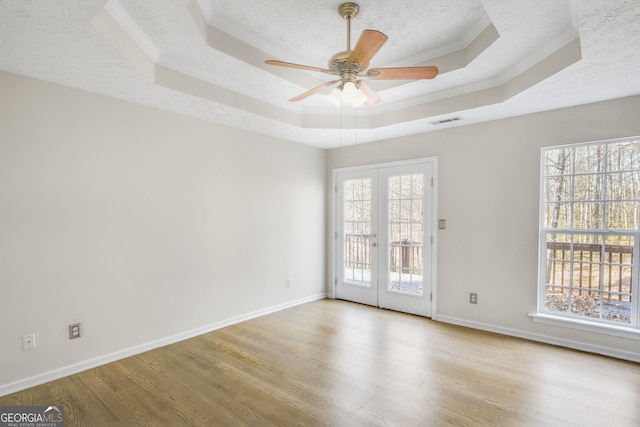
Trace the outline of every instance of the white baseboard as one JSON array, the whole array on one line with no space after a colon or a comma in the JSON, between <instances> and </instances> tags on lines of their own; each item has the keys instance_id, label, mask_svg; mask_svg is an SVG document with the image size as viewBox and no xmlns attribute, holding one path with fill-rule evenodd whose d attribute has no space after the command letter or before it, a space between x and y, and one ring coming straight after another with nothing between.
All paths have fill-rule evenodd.
<instances>
[{"instance_id":1,"label":"white baseboard","mask_svg":"<svg viewBox=\"0 0 640 427\"><path fill-rule=\"evenodd\" d=\"M626 360L640 363L640 353L627 351L570 340L513 329L447 316L438 315L434 320L442 322L500 334L563 347Z\"/></svg>"},{"instance_id":2,"label":"white baseboard","mask_svg":"<svg viewBox=\"0 0 640 427\"><path fill-rule=\"evenodd\" d=\"M326 298L328 294L323 293L296 300L237 316L175 335L142 344L68 366L4 385L0 386L0 397L84 371L152 350L172 344L232 325L296 306Z\"/></svg>"}]
</instances>

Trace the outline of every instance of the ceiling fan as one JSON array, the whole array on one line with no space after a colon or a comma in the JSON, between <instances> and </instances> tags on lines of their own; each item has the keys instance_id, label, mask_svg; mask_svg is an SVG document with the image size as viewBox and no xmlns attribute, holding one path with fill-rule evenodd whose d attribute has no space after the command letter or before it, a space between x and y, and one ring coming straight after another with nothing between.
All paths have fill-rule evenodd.
<instances>
[{"instance_id":1,"label":"ceiling fan","mask_svg":"<svg viewBox=\"0 0 640 427\"><path fill-rule=\"evenodd\" d=\"M384 33L366 28L362 33L353 50L351 48L351 20L359 13L359 5L352 2L346 2L339 6L338 11L341 17L347 20L347 50L337 53L331 57L328 63L328 68L322 68L297 64L275 60L268 60L264 62L269 65L319 72L332 75L339 76L339 79L329 81L288 100L294 102L300 101L333 85L338 85L328 98L338 106L343 102L349 102L355 107L362 105L373 105L379 102L380 98L362 78L367 78L376 80L408 80L431 79L438 75L438 68L434 66L383 68L375 68L367 69L372 58L384 44L388 38Z\"/></svg>"}]
</instances>

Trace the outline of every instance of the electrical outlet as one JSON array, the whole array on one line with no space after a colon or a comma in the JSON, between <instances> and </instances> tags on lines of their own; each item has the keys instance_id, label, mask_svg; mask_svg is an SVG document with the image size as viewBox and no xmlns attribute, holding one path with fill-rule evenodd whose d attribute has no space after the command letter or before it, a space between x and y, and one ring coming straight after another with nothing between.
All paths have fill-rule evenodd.
<instances>
[{"instance_id":1,"label":"electrical outlet","mask_svg":"<svg viewBox=\"0 0 640 427\"><path fill-rule=\"evenodd\" d=\"M286 281L286 287L289 288L293 286L293 279L292 277L288 277Z\"/></svg>"},{"instance_id":2,"label":"electrical outlet","mask_svg":"<svg viewBox=\"0 0 640 427\"><path fill-rule=\"evenodd\" d=\"M469 303L473 304L477 304L478 300L477 301L478 295L477 293L470 293L469 296Z\"/></svg>"},{"instance_id":3,"label":"electrical outlet","mask_svg":"<svg viewBox=\"0 0 640 427\"><path fill-rule=\"evenodd\" d=\"M81 324L79 323L75 323L77 324L73 324L69 325L69 338L70 340L74 339L82 337L81 336L81 330L80 328Z\"/></svg>"},{"instance_id":4,"label":"electrical outlet","mask_svg":"<svg viewBox=\"0 0 640 427\"><path fill-rule=\"evenodd\" d=\"M26 335L22 336L22 350L25 351L33 349L37 348L36 347L36 333Z\"/></svg>"}]
</instances>

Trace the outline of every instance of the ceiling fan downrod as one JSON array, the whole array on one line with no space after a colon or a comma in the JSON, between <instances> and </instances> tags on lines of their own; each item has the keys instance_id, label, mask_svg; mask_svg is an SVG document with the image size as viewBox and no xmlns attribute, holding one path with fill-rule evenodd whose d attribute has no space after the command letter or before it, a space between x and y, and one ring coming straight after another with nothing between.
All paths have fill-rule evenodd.
<instances>
[{"instance_id":1,"label":"ceiling fan downrod","mask_svg":"<svg viewBox=\"0 0 640 427\"><path fill-rule=\"evenodd\" d=\"M339 14L342 18L347 20L347 47L346 51L351 51L351 20L358 15L359 9L359 5L355 3L351 2L347 2L340 5L338 9Z\"/></svg>"}]
</instances>

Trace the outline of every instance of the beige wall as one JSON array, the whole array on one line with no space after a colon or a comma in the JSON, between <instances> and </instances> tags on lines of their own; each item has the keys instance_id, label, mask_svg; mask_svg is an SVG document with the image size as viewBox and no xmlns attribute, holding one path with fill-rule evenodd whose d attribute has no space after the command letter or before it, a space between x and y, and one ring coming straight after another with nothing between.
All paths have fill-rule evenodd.
<instances>
[{"instance_id":1,"label":"beige wall","mask_svg":"<svg viewBox=\"0 0 640 427\"><path fill-rule=\"evenodd\" d=\"M103 357L181 334L261 310L324 295L325 291L325 180L327 152L109 98L0 72L0 315L0 391L9 391L15 382L29 386L29 377L63 373ZM21 335L38 332L39 348L22 352ZM67 339L67 324L82 321L84 337L71 341ZM295 286L287 289L284 282L291 275Z\"/></svg>"},{"instance_id":2,"label":"beige wall","mask_svg":"<svg viewBox=\"0 0 640 427\"><path fill-rule=\"evenodd\" d=\"M432 156L437 156L439 172L438 199L439 218L447 219L447 229L438 233L437 319L600 352L613 353L640 361L639 341L534 323L528 315L536 311L540 147L640 135L640 96L439 131L381 142L353 146L328 151L328 172L335 168ZM468 304L469 292L478 292L478 305Z\"/></svg>"}]
</instances>

